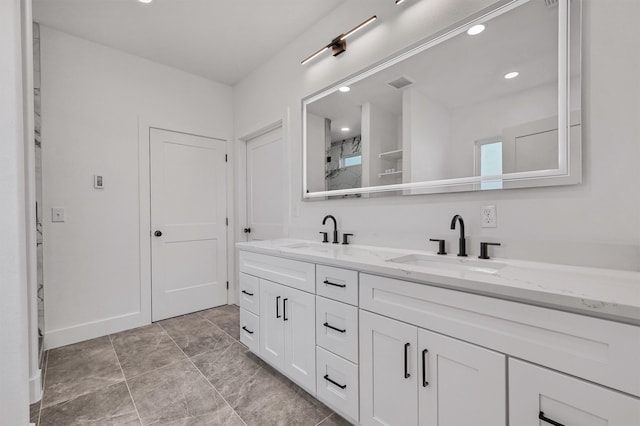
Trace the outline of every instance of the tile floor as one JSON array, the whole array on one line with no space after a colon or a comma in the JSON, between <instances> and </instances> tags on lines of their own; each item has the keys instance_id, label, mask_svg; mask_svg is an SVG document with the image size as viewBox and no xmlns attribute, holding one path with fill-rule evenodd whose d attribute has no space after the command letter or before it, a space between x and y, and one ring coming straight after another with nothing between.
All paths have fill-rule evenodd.
<instances>
[{"instance_id":1,"label":"tile floor","mask_svg":"<svg viewBox=\"0 0 640 426\"><path fill-rule=\"evenodd\" d=\"M251 353L239 341L239 308L233 305L220 307L162 321L143 327L51 350L46 354L43 400L31 407L32 422L43 426L102 425L169 425L175 426L234 425L260 426L277 425L341 426L350 424Z\"/></svg>"}]
</instances>

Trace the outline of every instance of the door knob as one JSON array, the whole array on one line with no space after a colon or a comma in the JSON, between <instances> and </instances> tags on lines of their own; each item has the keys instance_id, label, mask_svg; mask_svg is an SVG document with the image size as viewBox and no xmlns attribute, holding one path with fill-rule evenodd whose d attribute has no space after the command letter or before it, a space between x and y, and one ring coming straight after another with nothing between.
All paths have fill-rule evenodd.
<instances>
[{"instance_id":1,"label":"door knob","mask_svg":"<svg viewBox=\"0 0 640 426\"><path fill-rule=\"evenodd\" d=\"M154 232L154 234L156 237L160 237L162 236L162 232L159 230L158 230Z\"/></svg>"},{"instance_id":2,"label":"door knob","mask_svg":"<svg viewBox=\"0 0 640 426\"><path fill-rule=\"evenodd\" d=\"M244 233L251 233L251 228L244 228Z\"/></svg>"}]
</instances>

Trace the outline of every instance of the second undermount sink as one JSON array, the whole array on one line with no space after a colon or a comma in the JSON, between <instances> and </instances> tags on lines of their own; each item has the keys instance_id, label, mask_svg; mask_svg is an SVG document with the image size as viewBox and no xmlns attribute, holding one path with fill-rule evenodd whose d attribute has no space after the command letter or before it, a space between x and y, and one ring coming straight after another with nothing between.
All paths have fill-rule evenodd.
<instances>
[{"instance_id":1,"label":"second undermount sink","mask_svg":"<svg viewBox=\"0 0 640 426\"><path fill-rule=\"evenodd\" d=\"M463 272L474 272L488 274L494 274L507 265L504 263L469 259L464 257L452 258L433 255L415 254L405 255L385 260L389 262L435 268Z\"/></svg>"}]
</instances>

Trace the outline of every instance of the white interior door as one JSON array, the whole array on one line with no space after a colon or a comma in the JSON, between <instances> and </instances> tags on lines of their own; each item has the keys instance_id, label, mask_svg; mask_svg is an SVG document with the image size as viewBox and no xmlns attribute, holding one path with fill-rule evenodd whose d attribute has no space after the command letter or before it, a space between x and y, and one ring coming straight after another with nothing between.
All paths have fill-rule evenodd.
<instances>
[{"instance_id":1,"label":"white interior door","mask_svg":"<svg viewBox=\"0 0 640 426\"><path fill-rule=\"evenodd\" d=\"M282 127L279 127L262 135L247 141L246 152L247 178L247 225L245 229L251 229L248 233L248 240L260 240L284 237L284 224L286 208L286 200L287 188L285 155L282 137Z\"/></svg>"},{"instance_id":2,"label":"white interior door","mask_svg":"<svg viewBox=\"0 0 640 426\"><path fill-rule=\"evenodd\" d=\"M221 305L227 303L226 236L226 143L220 140L156 129L151 129L150 140L151 190L152 320L155 321Z\"/></svg>"}]
</instances>

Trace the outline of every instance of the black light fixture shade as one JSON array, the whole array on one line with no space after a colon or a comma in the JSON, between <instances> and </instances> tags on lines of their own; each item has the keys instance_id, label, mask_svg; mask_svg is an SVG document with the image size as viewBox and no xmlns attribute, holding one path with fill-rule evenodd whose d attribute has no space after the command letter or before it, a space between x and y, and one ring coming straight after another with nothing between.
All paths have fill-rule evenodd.
<instances>
[{"instance_id":1,"label":"black light fixture shade","mask_svg":"<svg viewBox=\"0 0 640 426\"><path fill-rule=\"evenodd\" d=\"M308 62L315 58L321 54L326 50L331 49L334 57L337 56L346 51L346 38L352 35L377 19L376 14L345 33L338 36L334 38L331 42L303 60L301 63L303 65Z\"/></svg>"}]
</instances>

